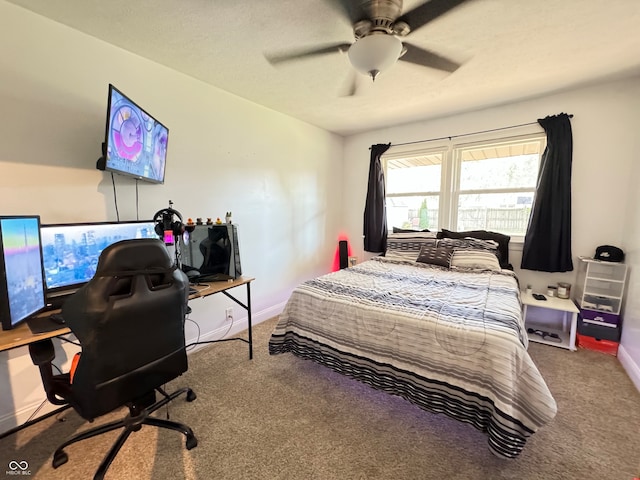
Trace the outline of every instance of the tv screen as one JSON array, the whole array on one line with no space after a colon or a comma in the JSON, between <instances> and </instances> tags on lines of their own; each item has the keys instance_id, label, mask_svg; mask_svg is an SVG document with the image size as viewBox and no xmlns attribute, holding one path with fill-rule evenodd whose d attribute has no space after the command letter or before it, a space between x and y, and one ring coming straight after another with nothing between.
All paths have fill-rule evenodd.
<instances>
[{"instance_id":1,"label":"tv screen","mask_svg":"<svg viewBox=\"0 0 640 480\"><path fill-rule=\"evenodd\" d=\"M103 157L99 159L97 165L97 169L110 171L155 183L164 183L168 138L168 128L154 118L110 83L109 88L105 141L103 147Z\"/></svg>"},{"instance_id":2,"label":"tv screen","mask_svg":"<svg viewBox=\"0 0 640 480\"><path fill-rule=\"evenodd\" d=\"M45 300L42 252L41 248L40 225L39 216L0 217L0 312L2 328L8 330L45 308Z\"/></svg>"},{"instance_id":3,"label":"tv screen","mask_svg":"<svg viewBox=\"0 0 640 480\"><path fill-rule=\"evenodd\" d=\"M47 224L41 226L42 248L46 290L49 302L56 293L68 294L90 280L94 276L101 252L108 246L120 240L140 238L158 238L153 220L143 221L87 223L65 224Z\"/></svg>"}]
</instances>

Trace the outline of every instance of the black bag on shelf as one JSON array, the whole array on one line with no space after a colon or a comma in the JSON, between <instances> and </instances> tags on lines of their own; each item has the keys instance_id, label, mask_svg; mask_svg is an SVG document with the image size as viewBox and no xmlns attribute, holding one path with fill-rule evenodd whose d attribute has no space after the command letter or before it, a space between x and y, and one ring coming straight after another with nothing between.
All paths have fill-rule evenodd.
<instances>
[{"instance_id":1,"label":"black bag on shelf","mask_svg":"<svg viewBox=\"0 0 640 480\"><path fill-rule=\"evenodd\" d=\"M619 248L614 246L608 245L597 246L594 259L603 261L614 262L622 262L624 259L624 252Z\"/></svg>"}]
</instances>

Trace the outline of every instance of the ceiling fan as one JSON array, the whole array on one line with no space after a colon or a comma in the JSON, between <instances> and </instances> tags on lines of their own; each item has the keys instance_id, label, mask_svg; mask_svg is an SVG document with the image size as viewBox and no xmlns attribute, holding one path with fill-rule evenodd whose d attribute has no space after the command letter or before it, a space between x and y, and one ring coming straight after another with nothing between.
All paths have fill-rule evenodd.
<instances>
[{"instance_id":1,"label":"ceiling fan","mask_svg":"<svg viewBox=\"0 0 640 480\"><path fill-rule=\"evenodd\" d=\"M274 55L264 55L271 64L276 64L330 53L347 52L350 61L355 70L371 77L374 81L378 74L392 66L398 59L407 62L448 72L452 72L459 68L460 64L436 53L401 40L413 32L469 0L429 0L402 14L403 0L328 0L337 8L341 15L345 15L352 25L355 41L351 43L342 42L308 48L292 50ZM348 95L355 94L355 80Z\"/></svg>"}]
</instances>

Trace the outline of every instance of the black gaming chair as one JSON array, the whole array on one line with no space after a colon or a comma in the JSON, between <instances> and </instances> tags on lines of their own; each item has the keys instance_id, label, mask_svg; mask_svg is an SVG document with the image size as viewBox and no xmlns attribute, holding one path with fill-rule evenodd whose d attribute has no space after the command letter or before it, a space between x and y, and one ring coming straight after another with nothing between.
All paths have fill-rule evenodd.
<instances>
[{"instance_id":1,"label":"black gaming chair","mask_svg":"<svg viewBox=\"0 0 640 480\"><path fill-rule=\"evenodd\" d=\"M140 429L143 424L176 430L186 435L186 449L197 447L197 440L190 428L179 423L150 416L153 412L185 392L187 401L195 400L196 394L189 388L183 388L169 395L160 387L188 370L185 347L184 322L187 310L188 282L186 275L172 266L172 261L162 241L154 239L136 239L118 242L106 248L100 256L95 276L66 301L62 311L67 325L79 340L82 348L76 367L71 373L53 376L52 364L55 354L51 339L29 345L33 362L39 367L48 400L59 405L70 404L81 416L89 421L125 405L129 408L129 414L123 420L111 422L76 435L59 446L53 457L53 467L57 468L69 460L64 448L73 443L119 428L124 429L100 465L94 478L101 479L130 434ZM156 392L164 397L156 403Z\"/></svg>"}]
</instances>

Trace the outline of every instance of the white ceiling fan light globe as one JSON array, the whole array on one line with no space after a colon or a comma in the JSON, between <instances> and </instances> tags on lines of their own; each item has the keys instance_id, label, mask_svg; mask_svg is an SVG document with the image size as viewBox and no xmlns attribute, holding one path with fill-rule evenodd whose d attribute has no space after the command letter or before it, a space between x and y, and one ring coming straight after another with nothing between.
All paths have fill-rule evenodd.
<instances>
[{"instance_id":1,"label":"white ceiling fan light globe","mask_svg":"<svg viewBox=\"0 0 640 480\"><path fill-rule=\"evenodd\" d=\"M403 46L402 43L396 36L388 34L375 34L375 33L359 39L351 45L348 51L349 60L355 69L361 73L369 75L375 80L376 75L392 66L398 59L402 51Z\"/></svg>"}]
</instances>

